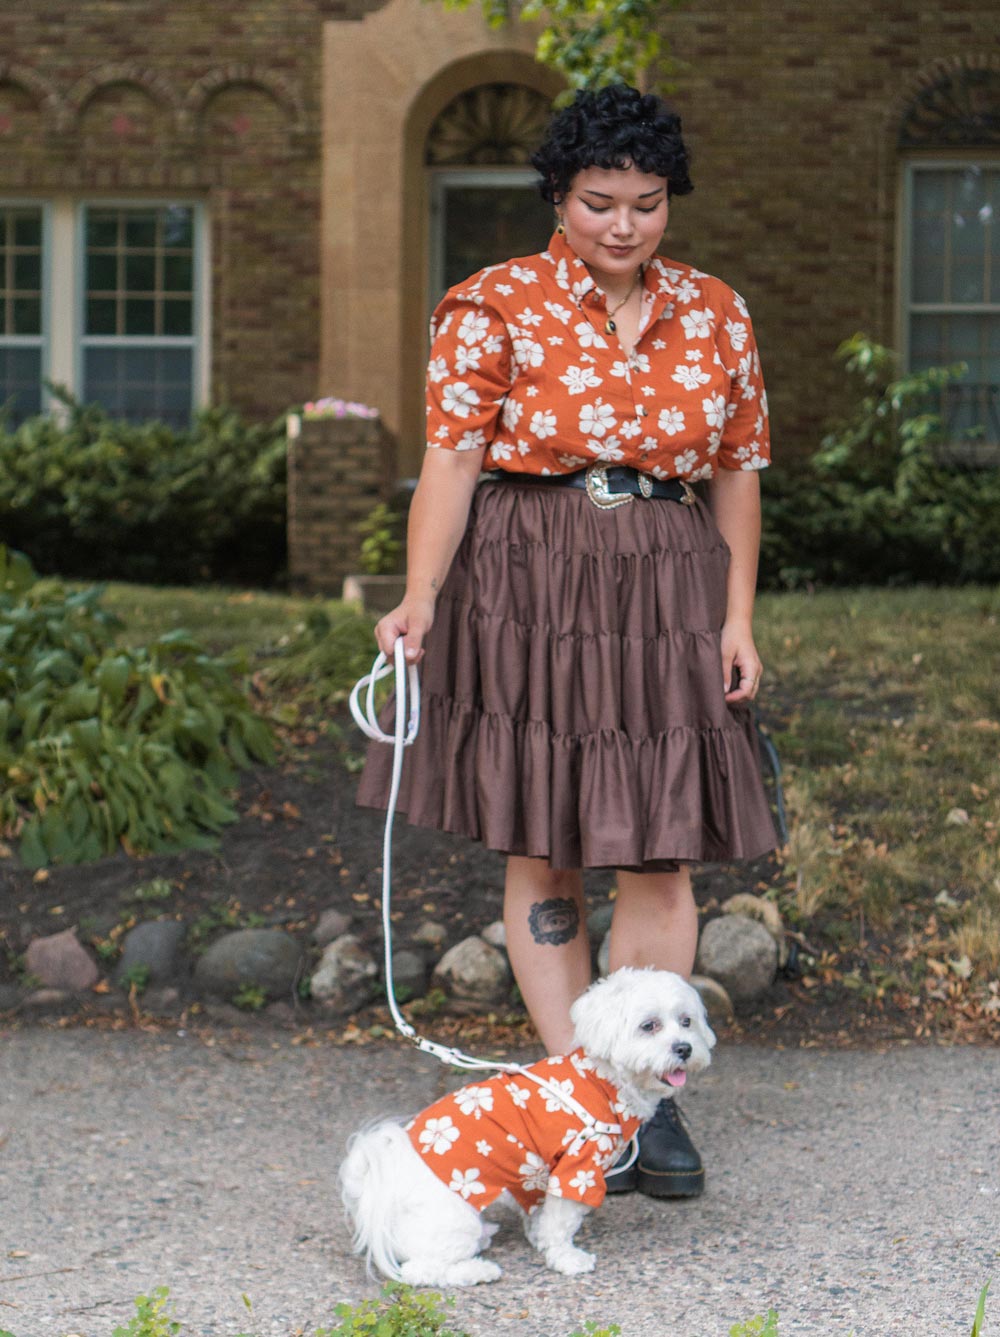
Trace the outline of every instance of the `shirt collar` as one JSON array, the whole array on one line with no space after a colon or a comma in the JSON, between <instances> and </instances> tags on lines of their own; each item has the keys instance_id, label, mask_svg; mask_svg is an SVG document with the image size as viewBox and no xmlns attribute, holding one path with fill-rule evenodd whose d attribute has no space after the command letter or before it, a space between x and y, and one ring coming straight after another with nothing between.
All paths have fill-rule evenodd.
<instances>
[{"instance_id":1,"label":"shirt collar","mask_svg":"<svg viewBox=\"0 0 1000 1337\"><path fill-rule=\"evenodd\" d=\"M667 265L661 257L654 255L645 265L643 276L643 317L641 323L643 329L647 329L677 294L677 289L670 276ZM595 289L602 293L586 266L573 249L564 233L555 231L550 239L546 253L552 258L558 274L560 263L566 266L566 277L574 296L578 299Z\"/></svg>"}]
</instances>

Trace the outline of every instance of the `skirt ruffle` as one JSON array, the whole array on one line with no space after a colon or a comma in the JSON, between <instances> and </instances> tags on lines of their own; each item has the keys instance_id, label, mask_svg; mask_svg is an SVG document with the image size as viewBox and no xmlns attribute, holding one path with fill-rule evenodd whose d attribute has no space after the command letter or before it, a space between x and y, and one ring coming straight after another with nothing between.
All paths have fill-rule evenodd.
<instances>
[{"instance_id":1,"label":"skirt ruffle","mask_svg":"<svg viewBox=\"0 0 1000 1337\"><path fill-rule=\"evenodd\" d=\"M470 522L442 590L421 666L421 724L417 740L405 755L398 808L413 824L465 835L501 852L546 858L554 868L623 868L652 871L690 862L756 858L775 845L750 708L725 704L719 639L725 611L728 549L706 508L653 499L602 512L581 491L484 482L474 496ZM361 806L386 807L392 748L371 743L357 797ZM391 733L392 701L382 713L382 727Z\"/></svg>"}]
</instances>

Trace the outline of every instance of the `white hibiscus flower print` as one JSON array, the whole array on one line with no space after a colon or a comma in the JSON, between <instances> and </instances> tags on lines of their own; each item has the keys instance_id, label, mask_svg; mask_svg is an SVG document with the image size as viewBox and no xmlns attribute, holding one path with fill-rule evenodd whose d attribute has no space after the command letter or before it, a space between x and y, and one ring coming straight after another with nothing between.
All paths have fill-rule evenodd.
<instances>
[{"instance_id":1,"label":"white hibiscus flower print","mask_svg":"<svg viewBox=\"0 0 1000 1337\"><path fill-rule=\"evenodd\" d=\"M510 443L502 441L495 441L490 448L490 455L493 460L504 462L513 458L513 448Z\"/></svg>"},{"instance_id":2,"label":"white hibiscus flower print","mask_svg":"<svg viewBox=\"0 0 1000 1337\"><path fill-rule=\"evenodd\" d=\"M685 426L685 415L676 405L669 409L665 409L659 414L658 425L668 436L672 436L682 431Z\"/></svg>"},{"instance_id":3,"label":"white hibiscus flower print","mask_svg":"<svg viewBox=\"0 0 1000 1337\"><path fill-rule=\"evenodd\" d=\"M573 284L570 291L573 299L579 303L594 286L593 280L588 277Z\"/></svg>"},{"instance_id":4,"label":"white hibiscus flower print","mask_svg":"<svg viewBox=\"0 0 1000 1337\"><path fill-rule=\"evenodd\" d=\"M721 431L717 430L708 432L707 441L706 453L711 457L717 453L721 443Z\"/></svg>"},{"instance_id":5,"label":"white hibiscus flower print","mask_svg":"<svg viewBox=\"0 0 1000 1337\"><path fill-rule=\"evenodd\" d=\"M565 260L560 260L557 265L555 277L557 285L564 290L569 290L569 274L568 267Z\"/></svg>"},{"instance_id":6,"label":"white hibiscus flower print","mask_svg":"<svg viewBox=\"0 0 1000 1337\"><path fill-rule=\"evenodd\" d=\"M677 284L676 296L680 302L686 304L690 303L693 298L701 295L701 290L694 284L689 279L685 278Z\"/></svg>"},{"instance_id":7,"label":"white hibiscus flower print","mask_svg":"<svg viewBox=\"0 0 1000 1337\"><path fill-rule=\"evenodd\" d=\"M700 364L693 364L689 366L684 364L680 364L676 367L671 379L680 384L687 390L695 390L712 379L710 374L703 370Z\"/></svg>"},{"instance_id":8,"label":"white hibiscus flower print","mask_svg":"<svg viewBox=\"0 0 1000 1337\"><path fill-rule=\"evenodd\" d=\"M730 339L733 349L738 352L744 348L748 337L748 329L746 324L742 322L727 319L725 327Z\"/></svg>"},{"instance_id":9,"label":"white hibiscus flower print","mask_svg":"<svg viewBox=\"0 0 1000 1337\"><path fill-rule=\"evenodd\" d=\"M529 426L530 432L539 439L544 439L556 434L557 419L554 412L538 410L534 413Z\"/></svg>"},{"instance_id":10,"label":"white hibiscus flower print","mask_svg":"<svg viewBox=\"0 0 1000 1337\"><path fill-rule=\"evenodd\" d=\"M757 390L755 385L748 379L744 381L739 382L742 386L741 398L745 401L754 400L757 396Z\"/></svg>"},{"instance_id":11,"label":"white hibiscus flower print","mask_svg":"<svg viewBox=\"0 0 1000 1337\"><path fill-rule=\"evenodd\" d=\"M744 300L739 293L734 291L732 295L737 310L744 319L749 319L749 314L748 309Z\"/></svg>"},{"instance_id":12,"label":"white hibiscus flower print","mask_svg":"<svg viewBox=\"0 0 1000 1337\"><path fill-rule=\"evenodd\" d=\"M506 1086L506 1090L515 1106L520 1109L525 1108L531 1095L530 1089L518 1087L515 1083L510 1083Z\"/></svg>"},{"instance_id":13,"label":"white hibiscus flower print","mask_svg":"<svg viewBox=\"0 0 1000 1337\"><path fill-rule=\"evenodd\" d=\"M674 467L677 475L687 475L693 470L698 461L697 452L690 449L674 457Z\"/></svg>"},{"instance_id":14,"label":"white hibiscus flower print","mask_svg":"<svg viewBox=\"0 0 1000 1337\"><path fill-rule=\"evenodd\" d=\"M660 443L657 439L651 436L646 436L638 447L640 451L646 452L658 449Z\"/></svg>"},{"instance_id":15,"label":"white hibiscus flower print","mask_svg":"<svg viewBox=\"0 0 1000 1337\"><path fill-rule=\"evenodd\" d=\"M591 1170L586 1170L580 1169L576 1173L569 1181L569 1187L576 1190L582 1195L586 1191L595 1187L596 1172Z\"/></svg>"},{"instance_id":16,"label":"white hibiscus flower print","mask_svg":"<svg viewBox=\"0 0 1000 1337\"><path fill-rule=\"evenodd\" d=\"M615 427L615 419L613 406L598 398L594 403L581 405L579 416L579 428L582 433L599 438L604 436Z\"/></svg>"},{"instance_id":17,"label":"white hibiscus flower print","mask_svg":"<svg viewBox=\"0 0 1000 1337\"><path fill-rule=\"evenodd\" d=\"M526 397L535 397L539 392L538 386L530 385L525 390Z\"/></svg>"},{"instance_id":18,"label":"white hibiscus flower print","mask_svg":"<svg viewBox=\"0 0 1000 1337\"><path fill-rule=\"evenodd\" d=\"M625 458L624 452L621 448L617 437L609 437L603 440L597 439L591 439L586 442L587 446L599 460L607 462L620 462Z\"/></svg>"},{"instance_id":19,"label":"white hibiscus flower print","mask_svg":"<svg viewBox=\"0 0 1000 1337\"><path fill-rule=\"evenodd\" d=\"M556 319L563 324L567 324L572 317L572 313L570 309L560 304L546 301L544 304L545 309Z\"/></svg>"},{"instance_id":20,"label":"white hibiscus flower print","mask_svg":"<svg viewBox=\"0 0 1000 1337\"><path fill-rule=\"evenodd\" d=\"M755 454L748 460L744 461L741 465L741 469L745 471L752 470L760 470L767 467L767 461L760 455Z\"/></svg>"},{"instance_id":21,"label":"white hibiscus flower print","mask_svg":"<svg viewBox=\"0 0 1000 1337\"><path fill-rule=\"evenodd\" d=\"M658 350L662 350L666 348L666 342L660 339L653 340L653 345L654 349Z\"/></svg>"},{"instance_id":22,"label":"white hibiscus flower print","mask_svg":"<svg viewBox=\"0 0 1000 1337\"><path fill-rule=\"evenodd\" d=\"M499 293L505 296L513 295L515 289L510 285L498 283L495 286L495 290Z\"/></svg>"},{"instance_id":23,"label":"white hibiscus flower print","mask_svg":"<svg viewBox=\"0 0 1000 1337\"><path fill-rule=\"evenodd\" d=\"M629 440L641 434L643 430L642 423L637 419L626 419L621 424L618 429L620 436L625 439Z\"/></svg>"},{"instance_id":24,"label":"white hibiscus flower print","mask_svg":"<svg viewBox=\"0 0 1000 1337\"><path fill-rule=\"evenodd\" d=\"M648 396L646 397L655 395L656 391L654 387L650 386L643 386L642 391L643 395Z\"/></svg>"},{"instance_id":25,"label":"white hibiscus flower print","mask_svg":"<svg viewBox=\"0 0 1000 1337\"><path fill-rule=\"evenodd\" d=\"M700 362L703 354L700 350L694 349L686 351L685 356L688 361L696 362Z\"/></svg>"},{"instance_id":26,"label":"white hibiscus flower print","mask_svg":"<svg viewBox=\"0 0 1000 1337\"><path fill-rule=\"evenodd\" d=\"M559 377L560 382L566 385L570 395L582 394L589 388L594 388L603 382L589 366L570 366L564 375Z\"/></svg>"},{"instance_id":27,"label":"white hibiscus flower print","mask_svg":"<svg viewBox=\"0 0 1000 1337\"><path fill-rule=\"evenodd\" d=\"M613 363L611 371L612 376L619 378L624 378L627 382L631 382L630 369L628 362L620 360Z\"/></svg>"},{"instance_id":28,"label":"white hibiscus flower print","mask_svg":"<svg viewBox=\"0 0 1000 1337\"><path fill-rule=\"evenodd\" d=\"M465 374L470 370L475 370L479 368L482 349L478 346L471 346L463 347L456 348L455 365L455 372L461 375Z\"/></svg>"},{"instance_id":29,"label":"white hibiscus flower print","mask_svg":"<svg viewBox=\"0 0 1000 1337\"><path fill-rule=\"evenodd\" d=\"M526 307L523 312L519 313L517 320L523 325L530 327L536 327L542 323L543 318L540 314L534 313L530 307Z\"/></svg>"},{"instance_id":30,"label":"white hibiscus flower print","mask_svg":"<svg viewBox=\"0 0 1000 1337\"><path fill-rule=\"evenodd\" d=\"M480 396L465 381L458 381L451 384L445 385L442 394L442 408L444 412L462 418L467 418L473 408L481 403Z\"/></svg>"},{"instance_id":31,"label":"white hibiscus flower print","mask_svg":"<svg viewBox=\"0 0 1000 1337\"><path fill-rule=\"evenodd\" d=\"M500 352L503 347L503 340L501 336L496 334L491 334L483 342L483 351L488 355L494 355Z\"/></svg>"},{"instance_id":32,"label":"white hibiscus flower print","mask_svg":"<svg viewBox=\"0 0 1000 1337\"><path fill-rule=\"evenodd\" d=\"M464 432L457 443L456 449L460 451L481 449L487 444L482 429L472 429Z\"/></svg>"},{"instance_id":33,"label":"white hibiscus flower print","mask_svg":"<svg viewBox=\"0 0 1000 1337\"><path fill-rule=\"evenodd\" d=\"M708 308L701 310L693 310L680 318L687 339L706 338L710 335L714 318L714 312Z\"/></svg>"},{"instance_id":34,"label":"white hibiscus flower print","mask_svg":"<svg viewBox=\"0 0 1000 1337\"><path fill-rule=\"evenodd\" d=\"M453 321L454 312L449 312L441 321L439 325L434 326L432 322L432 336L439 334L443 335L448 331Z\"/></svg>"},{"instance_id":35,"label":"white hibiscus flower print","mask_svg":"<svg viewBox=\"0 0 1000 1337\"><path fill-rule=\"evenodd\" d=\"M521 335L513 338L512 343L514 358L520 368L539 367L544 361L544 351L541 344L529 336Z\"/></svg>"},{"instance_id":36,"label":"white hibiscus flower print","mask_svg":"<svg viewBox=\"0 0 1000 1337\"><path fill-rule=\"evenodd\" d=\"M484 1157L488 1157L492 1155L493 1151L492 1145L484 1139L481 1139L476 1142L476 1149L478 1153Z\"/></svg>"},{"instance_id":37,"label":"white hibiscus flower print","mask_svg":"<svg viewBox=\"0 0 1000 1337\"><path fill-rule=\"evenodd\" d=\"M768 403L766 390L762 390L760 396L760 402L761 412L766 416L768 416Z\"/></svg>"},{"instance_id":38,"label":"white hibiscus flower print","mask_svg":"<svg viewBox=\"0 0 1000 1337\"><path fill-rule=\"evenodd\" d=\"M525 1162L519 1167L519 1173L525 1190L546 1190L549 1180L549 1173L547 1164L535 1153L527 1150Z\"/></svg>"},{"instance_id":39,"label":"white hibiscus flower print","mask_svg":"<svg viewBox=\"0 0 1000 1337\"><path fill-rule=\"evenodd\" d=\"M559 1179L556 1175L551 1175L547 1181L546 1192L549 1196L556 1197L563 1197L562 1188Z\"/></svg>"},{"instance_id":40,"label":"white hibiscus flower print","mask_svg":"<svg viewBox=\"0 0 1000 1337\"><path fill-rule=\"evenodd\" d=\"M726 399L722 394L710 396L702 400L702 408L705 414L707 426L714 428L724 426L726 419Z\"/></svg>"},{"instance_id":41,"label":"white hibiscus flower print","mask_svg":"<svg viewBox=\"0 0 1000 1337\"><path fill-rule=\"evenodd\" d=\"M523 412L523 407L518 401L508 398L504 403L502 411L502 418L504 426L510 431L514 431Z\"/></svg>"},{"instance_id":42,"label":"white hibiscus flower print","mask_svg":"<svg viewBox=\"0 0 1000 1337\"><path fill-rule=\"evenodd\" d=\"M463 317L459 325L458 338L463 342L470 345L477 343L484 339L489 330L490 321L488 316L479 314L475 312L467 312Z\"/></svg>"},{"instance_id":43,"label":"white hibiscus flower print","mask_svg":"<svg viewBox=\"0 0 1000 1337\"><path fill-rule=\"evenodd\" d=\"M558 457L559 462L568 471L574 471L578 469L589 462L587 459L566 454L560 454Z\"/></svg>"},{"instance_id":44,"label":"white hibiscus flower print","mask_svg":"<svg viewBox=\"0 0 1000 1337\"><path fill-rule=\"evenodd\" d=\"M528 284L537 282L538 278L536 270L518 265L512 265L509 270L510 277L522 283Z\"/></svg>"},{"instance_id":45,"label":"white hibiscus flower print","mask_svg":"<svg viewBox=\"0 0 1000 1337\"><path fill-rule=\"evenodd\" d=\"M434 383L438 383L448 375L448 366L446 360L442 357L437 357L429 363L427 375L430 381Z\"/></svg>"},{"instance_id":46,"label":"white hibiscus flower print","mask_svg":"<svg viewBox=\"0 0 1000 1337\"><path fill-rule=\"evenodd\" d=\"M485 1192L485 1186L479 1181L480 1175L479 1169L471 1169L464 1171L454 1168L448 1187L466 1200L475 1194L481 1194Z\"/></svg>"},{"instance_id":47,"label":"white hibiscus flower print","mask_svg":"<svg viewBox=\"0 0 1000 1337\"><path fill-rule=\"evenodd\" d=\"M449 1151L452 1145L459 1137L459 1131L450 1116L442 1116L438 1118L430 1118L420 1133L418 1139L425 1149L440 1155L444 1155Z\"/></svg>"},{"instance_id":48,"label":"white hibiscus flower print","mask_svg":"<svg viewBox=\"0 0 1000 1337\"><path fill-rule=\"evenodd\" d=\"M547 339L547 343L551 346L561 346L564 342L564 338L557 336L549 336Z\"/></svg>"},{"instance_id":49,"label":"white hibiscus flower print","mask_svg":"<svg viewBox=\"0 0 1000 1337\"><path fill-rule=\"evenodd\" d=\"M693 482L710 479L713 477L714 472L711 463L706 463L689 475L688 481Z\"/></svg>"},{"instance_id":50,"label":"white hibiscus flower print","mask_svg":"<svg viewBox=\"0 0 1000 1337\"><path fill-rule=\"evenodd\" d=\"M517 443L517 449L519 454L524 457L531 453L531 447L529 443L523 439L519 439Z\"/></svg>"},{"instance_id":51,"label":"white hibiscus flower print","mask_svg":"<svg viewBox=\"0 0 1000 1337\"><path fill-rule=\"evenodd\" d=\"M576 335L580 346L584 348L598 348L603 349L608 347L608 343L593 327L588 321L584 320L576 324L573 331Z\"/></svg>"},{"instance_id":52,"label":"white hibiscus flower print","mask_svg":"<svg viewBox=\"0 0 1000 1337\"><path fill-rule=\"evenodd\" d=\"M455 1095L456 1102L463 1115L471 1115L477 1119L481 1118L483 1111L491 1112L493 1108L493 1092L488 1086L471 1086L462 1089Z\"/></svg>"},{"instance_id":53,"label":"white hibiscus flower print","mask_svg":"<svg viewBox=\"0 0 1000 1337\"><path fill-rule=\"evenodd\" d=\"M629 365L633 370L643 374L649 373L650 369L650 363L648 354L644 353L637 353L633 350L629 357Z\"/></svg>"}]
</instances>

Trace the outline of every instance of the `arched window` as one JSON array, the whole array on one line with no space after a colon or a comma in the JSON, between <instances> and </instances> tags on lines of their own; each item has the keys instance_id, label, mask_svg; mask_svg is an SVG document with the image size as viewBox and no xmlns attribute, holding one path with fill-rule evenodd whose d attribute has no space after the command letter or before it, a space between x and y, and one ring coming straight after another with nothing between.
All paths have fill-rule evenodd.
<instances>
[{"instance_id":1,"label":"arched window","mask_svg":"<svg viewBox=\"0 0 1000 1337\"><path fill-rule=\"evenodd\" d=\"M905 354L910 371L959 362L967 363L966 377L948 388L941 406L951 450L957 459L980 464L1000 462L1000 70L961 67L945 72L921 90L907 108L900 123L899 147L906 156L905 177L903 285Z\"/></svg>"},{"instance_id":2,"label":"arched window","mask_svg":"<svg viewBox=\"0 0 1000 1337\"><path fill-rule=\"evenodd\" d=\"M447 289L486 265L542 250L552 233L552 210L539 196L529 158L542 137L551 109L546 97L524 84L490 83L469 89L451 101L434 121L426 141L425 163L430 179L431 231L429 291L431 309Z\"/></svg>"}]
</instances>

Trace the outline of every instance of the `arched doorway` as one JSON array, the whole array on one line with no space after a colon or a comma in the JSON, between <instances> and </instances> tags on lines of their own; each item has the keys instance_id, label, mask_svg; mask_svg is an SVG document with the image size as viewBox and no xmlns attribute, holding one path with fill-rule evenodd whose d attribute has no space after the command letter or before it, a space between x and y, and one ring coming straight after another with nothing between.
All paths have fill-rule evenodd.
<instances>
[{"instance_id":1,"label":"arched doorway","mask_svg":"<svg viewBox=\"0 0 1000 1337\"><path fill-rule=\"evenodd\" d=\"M552 231L552 210L538 195L535 172L528 162L542 135L552 107L548 99L534 88L514 83L487 83L466 90L446 105L431 125L425 147L429 207L428 304L431 309L447 289L485 265L543 249Z\"/></svg>"}]
</instances>

